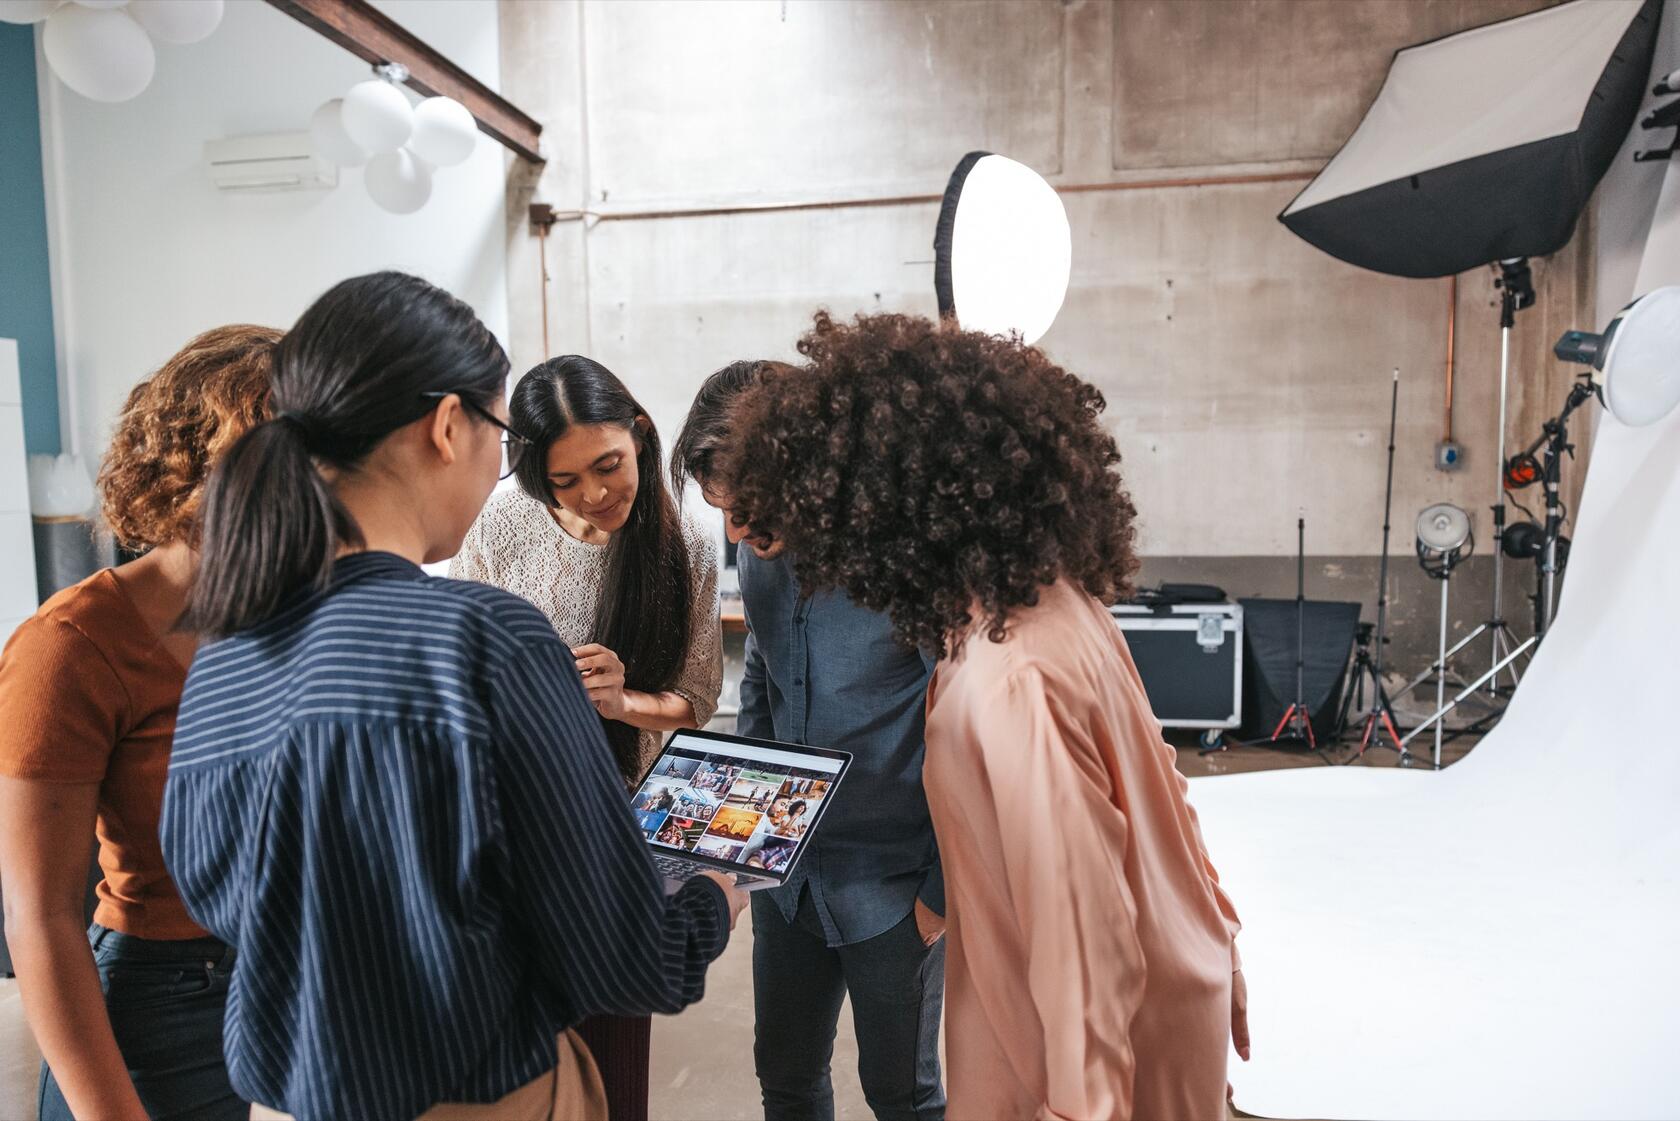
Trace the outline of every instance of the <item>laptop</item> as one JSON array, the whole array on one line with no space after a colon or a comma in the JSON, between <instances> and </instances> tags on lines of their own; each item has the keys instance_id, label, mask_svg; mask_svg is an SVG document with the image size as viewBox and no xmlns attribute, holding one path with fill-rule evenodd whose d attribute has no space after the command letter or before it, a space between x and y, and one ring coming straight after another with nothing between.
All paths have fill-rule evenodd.
<instances>
[{"instance_id":1,"label":"laptop","mask_svg":"<svg viewBox=\"0 0 1680 1121\"><path fill-rule=\"evenodd\" d=\"M679 730L670 739L631 797L632 812L648 843L656 867L672 890L705 869L732 874L737 885L747 891L781 886L791 874L808 845L852 760L849 753L695 730Z\"/></svg>"}]
</instances>

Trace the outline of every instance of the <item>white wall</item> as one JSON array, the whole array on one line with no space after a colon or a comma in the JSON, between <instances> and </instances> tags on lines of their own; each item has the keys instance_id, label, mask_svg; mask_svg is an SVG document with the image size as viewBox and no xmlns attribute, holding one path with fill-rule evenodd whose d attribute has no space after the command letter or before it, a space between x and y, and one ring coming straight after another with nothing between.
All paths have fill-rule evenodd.
<instances>
[{"instance_id":1,"label":"white wall","mask_svg":"<svg viewBox=\"0 0 1680 1121\"><path fill-rule=\"evenodd\" d=\"M32 523L30 517L17 341L0 337L0 645L35 609L37 602Z\"/></svg>"},{"instance_id":2,"label":"white wall","mask_svg":"<svg viewBox=\"0 0 1680 1121\"><path fill-rule=\"evenodd\" d=\"M108 106L81 98L50 77L43 77L42 115L66 447L97 460L129 388L199 331L233 321L286 327L321 291L345 277L389 267L417 273L466 299L499 337L507 338L503 149L486 136L469 162L437 173L432 201L418 214L396 217L376 208L362 187L360 170L343 170L336 190L254 195L223 194L210 184L203 165L203 142L231 136L304 129L314 108L369 75L366 64L258 0L230 0L222 26L207 41L189 46L159 46L157 74L150 88L131 102ZM473 0L378 0L380 8L493 88L499 85L497 5Z\"/></svg>"}]
</instances>

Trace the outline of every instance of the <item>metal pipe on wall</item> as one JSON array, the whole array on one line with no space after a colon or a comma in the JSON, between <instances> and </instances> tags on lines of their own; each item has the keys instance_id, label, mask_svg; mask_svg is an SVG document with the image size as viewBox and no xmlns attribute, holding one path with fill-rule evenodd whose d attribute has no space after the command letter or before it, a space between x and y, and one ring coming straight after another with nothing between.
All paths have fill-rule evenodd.
<instances>
[{"instance_id":1,"label":"metal pipe on wall","mask_svg":"<svg viewBox=\"0 0 1680 1121\"><path fill-rule=\"evenodd\" d=\"M1446 341L1445 388L1444 399L1444 429L1443 440L1450 443L1453 439L1454 423L1455 358L1455 328L1457 293L1457 274L1449 277L1448 306Z\"/></svg>"},{"instance_id":2,"label":"metal pipe on wall","mask_svg":"<svg viewBox=\"0 0 1680 1121\"><path fill-rule=\"evenodd\" d=\"M721 206L630 211L553 210L551 221L618 221L705 217L865 208L942 202L943 195L937 193L804 202L766 203L744 203ZM1054 187L1060 194L1233 185L1311 180L1317 171L1282 172L1063 185Z\"/></svg>"}]
</instances>

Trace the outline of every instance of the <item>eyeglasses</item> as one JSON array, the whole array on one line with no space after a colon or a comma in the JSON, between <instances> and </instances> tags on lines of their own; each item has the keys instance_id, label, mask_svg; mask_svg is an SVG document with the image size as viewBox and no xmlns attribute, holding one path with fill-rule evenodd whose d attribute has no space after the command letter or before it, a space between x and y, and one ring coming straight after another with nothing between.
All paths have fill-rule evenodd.
<instances>
[{"instance_id":1,"label":"eyeglasses","mask_svg":"<svg viewBox=\"0 0 1680 1121\"><path fill-rule=\"evenodd\" d=\"M518 433L490 411L463 394L456 393L465 407L504 433L501 440L502 454L499 479L505 480L515 473L523 456L533 443L529 438ZM422 399L439 400L450 395L453 391L432 391L420 394Z\"/></svg>"}]
</instances>

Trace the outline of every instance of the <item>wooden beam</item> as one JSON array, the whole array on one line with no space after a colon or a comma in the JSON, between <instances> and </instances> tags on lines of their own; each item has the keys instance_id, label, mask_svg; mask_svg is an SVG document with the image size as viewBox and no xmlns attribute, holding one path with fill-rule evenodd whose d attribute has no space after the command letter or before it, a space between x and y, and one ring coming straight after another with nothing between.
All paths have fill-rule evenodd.
<instances>
[{"instance_id":1,"label":"wooden beam","mask_svg":"<svg viewBox=\"0 0 1680 1121\"><path fill-rule=\"evenodd\" d=\"M408 86L424 96L447 96L459 102L471 113L483 131L526 160L539 164L545 161L540 151L540 124L365 0L266 0L270 5L371 64L399 63L409 71Z\"/></svg>"}]
</instances>

